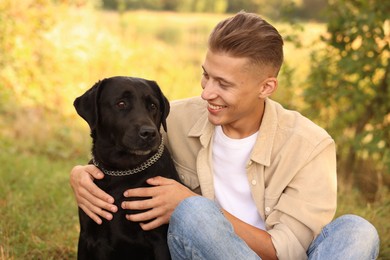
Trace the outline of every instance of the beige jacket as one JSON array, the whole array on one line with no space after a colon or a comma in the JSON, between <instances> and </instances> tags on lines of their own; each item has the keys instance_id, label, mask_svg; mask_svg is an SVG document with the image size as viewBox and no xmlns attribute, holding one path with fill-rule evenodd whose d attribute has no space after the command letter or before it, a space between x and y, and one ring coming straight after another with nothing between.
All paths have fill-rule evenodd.
<instances>
[{"instance_id":1,"label":"beige jacket","mask_svg":"<svg viewBox=\"0 0 390 260\"><path fill-rule=\"evenodd\" d=\"M322 228L332 220L336 209L336 167L335 144L332 138L321 128L297 112L284 109L281 105L270 99L266 99L265 111L257 140L246 169L251 191L259 213L265 222L267 230L271 236L279 259L307 259L306 251L313 240L320 232ZM167 144L183 183L196 192L210 199L214 199L212 160L212 143L214 127L209 121L205 102L197 97L172 102L168 123Z\"/></svg>"}]
</instances>

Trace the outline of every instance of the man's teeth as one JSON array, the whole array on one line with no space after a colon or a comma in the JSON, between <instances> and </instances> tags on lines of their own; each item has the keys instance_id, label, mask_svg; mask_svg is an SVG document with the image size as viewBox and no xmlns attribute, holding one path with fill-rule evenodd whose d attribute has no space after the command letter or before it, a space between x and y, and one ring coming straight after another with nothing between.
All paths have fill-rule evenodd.
<instances>
[{"instance_id":1,"label":"man's teeth","mask_svg":"<svg viewBox=\"0 0 390 260\"><path fill-rule=\"evenodd\" d=\"M220 106L209 104L209 107L214 110L218 110L224 108L224 106Z\"/></svg>"}]
</instances>

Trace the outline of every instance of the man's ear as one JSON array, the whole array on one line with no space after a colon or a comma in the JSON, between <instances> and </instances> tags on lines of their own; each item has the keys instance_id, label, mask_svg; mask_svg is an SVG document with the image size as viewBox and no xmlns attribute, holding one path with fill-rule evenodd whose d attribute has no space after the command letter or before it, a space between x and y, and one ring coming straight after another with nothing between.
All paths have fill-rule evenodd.
<instances>
[{"instance_id":1,"label":"man's ear","mask_svg":"<svg viewBox=\"0 0 390 260\"><path fill-rule=\"evenodd\" d=\"M270 96L276 91L278 86L278 82L277 78L273 77L268 77L268 78L264 80L261 84L261 90L260 88L259 98L265 99L265 98Z\"/></svg>"}]
</instances>

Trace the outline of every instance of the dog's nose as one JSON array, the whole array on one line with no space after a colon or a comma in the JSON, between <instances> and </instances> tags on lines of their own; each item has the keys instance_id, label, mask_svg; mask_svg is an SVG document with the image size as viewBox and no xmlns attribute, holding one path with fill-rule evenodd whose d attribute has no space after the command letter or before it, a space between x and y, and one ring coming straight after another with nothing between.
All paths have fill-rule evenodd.
<instances>
[{"instance_id":1,"label":"dog's nose","mask_svg":"<svg viewBox=\"0 0 390 260\"><path fill-rule=\"evenodd\" d=\"M139 131L139 136L143 139L145 140L154 138L155 137L156 137L157 132L154 127L146 126L141 126L141 127Z\"/></svg>"}]
</instances>

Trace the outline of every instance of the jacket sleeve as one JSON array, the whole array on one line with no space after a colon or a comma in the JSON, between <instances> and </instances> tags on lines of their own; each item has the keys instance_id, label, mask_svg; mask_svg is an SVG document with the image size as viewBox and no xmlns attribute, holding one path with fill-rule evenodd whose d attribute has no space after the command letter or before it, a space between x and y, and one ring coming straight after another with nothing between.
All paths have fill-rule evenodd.
<instances>
[{"instance_id":1,"label":"jacket sleeve","mask_svg":"<svg viewBox=\"0 0 390 260\"><path fill-rule=\"evenodd\" d=\"M317 235L321 232L322 228L330 222L334 216L336 210L337 190L336 163L336 155L334 142L331 138L327 138L321 142L307 152L307 156L302 160L298 160L290 159L289 168L285 170L288 174L286 185L281 194L271 207L270 213L265 220L279 259L307 259L306 252L310 244Z\"/></svg>"}]
</instances>

